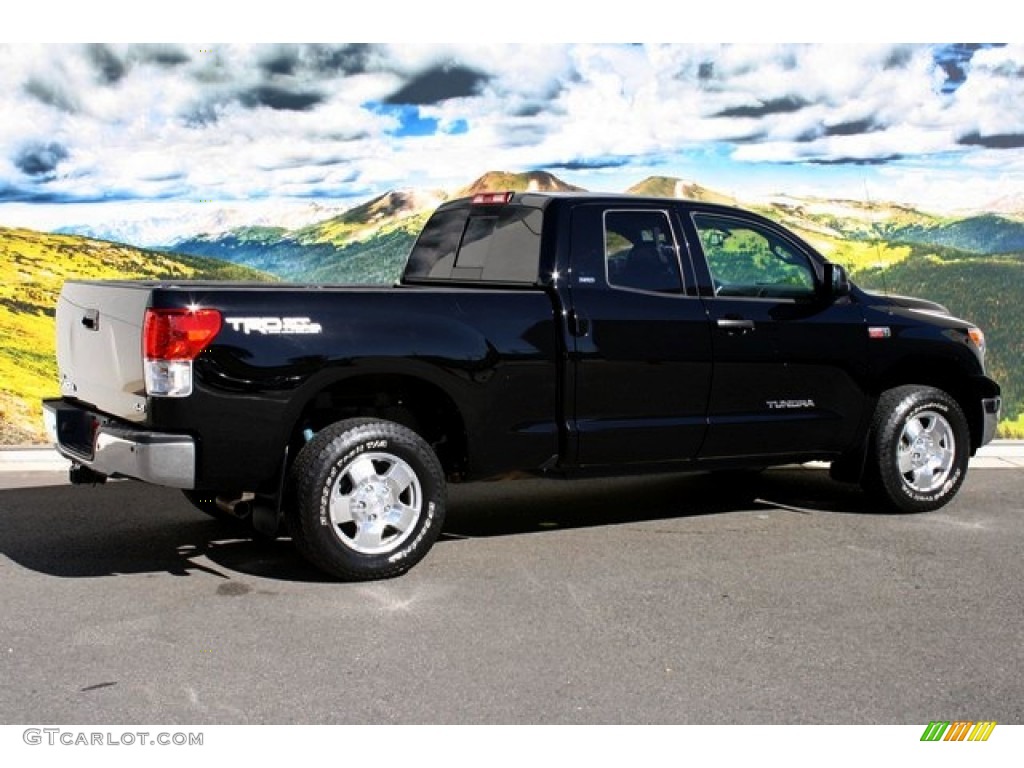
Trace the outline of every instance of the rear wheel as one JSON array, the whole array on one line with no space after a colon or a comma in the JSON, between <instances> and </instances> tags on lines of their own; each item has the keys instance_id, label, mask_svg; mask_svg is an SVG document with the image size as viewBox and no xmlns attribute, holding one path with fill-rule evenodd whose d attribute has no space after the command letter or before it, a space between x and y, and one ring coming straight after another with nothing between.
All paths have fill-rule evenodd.
<instances>
[{"instance_id":1,"label":"rear wheel","mask_svg":"<svg viewBox=\"0 0 1024 768\"><path fill-rule=\"evenodd\" d=\"M393 422L365 419L353 419L336 423L319 432L301 451L291 472L292 493L287 513L289 527L298 550L313 564L332 575L349 580L366 580L392 577L405 572L425 556L437 538L444 521L446 489L443 471L434 451L414 431Z\"/></svg>"},{"instance_id":2,"label":"rear wheel","mask_svg":"<svg viewBox=\"0 0 1024 768\"><path fill-rule=\"evenodd\" d=\"M865 488L889 510L904 512L922 512L939 508L952 499L965 479L970 449L970 436L965 416L956 400L942 390L920 386L902 386L884 392L878 401L870 442L870 462L865 480Z\"/></svg>"}]
</instances>

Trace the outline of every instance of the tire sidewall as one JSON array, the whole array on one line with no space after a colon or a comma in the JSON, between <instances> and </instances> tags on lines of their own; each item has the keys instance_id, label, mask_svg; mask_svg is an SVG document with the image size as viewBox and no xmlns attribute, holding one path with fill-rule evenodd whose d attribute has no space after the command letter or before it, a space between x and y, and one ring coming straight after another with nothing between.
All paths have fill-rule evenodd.
<instances>
[{"instance_id":1,"label":"tire sidewall","mask_svg":"<svg viewBox=\"0 0 1024 768\"><path fill-rule=\"evenodd\" d=\"M904 396L888 416L880 414L884 420L877 434L876 456L878 477L883 495L897 511L920 512L933 510L944 505L956 494L965 478L968 466L970 438L965 417L957 402L943 391L930 388L908 388ZM953 463L949 475L941 486L929 492L922 492L910 487L898 469L898 447L905 427L912 419L927 411L938 412L950 426L955 443Z\"/></svg>"},{"instance_id":2,"label":"tire sidewall","mask_svg":"<svg viewBox=\"0 0 1024 768\"><path fill-rule=\"evenodd\" d=\"M425 556L439 535L444 519L446 488L441 468L431 448L415 434L406 428L390 422L373 422L348 426L343 423L329 433L318 435L303 449L313 454L295 466L303 466L297 479L296 510L301 530L296 542L303 553L317 565L332 574L351 579L387 578L405 572ZM330 516L330 497L340 477L354 460L365 453L379 453L393 456L408 464L416 476L422 497L420 514L411 532L394 550L373 554L364 553L350 548L336 532Z\"/></svg>"}]
</instances>

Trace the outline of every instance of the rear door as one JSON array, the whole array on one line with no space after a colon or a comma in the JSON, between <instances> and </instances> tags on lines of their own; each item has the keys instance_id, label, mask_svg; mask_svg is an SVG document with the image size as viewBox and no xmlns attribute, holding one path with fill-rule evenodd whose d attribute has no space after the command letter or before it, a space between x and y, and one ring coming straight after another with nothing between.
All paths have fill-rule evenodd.
<instances>
[{"instance_id":1,"label":"rear door","mask_svg":"<svg viewBox=\"0 0 1024 768\"><path fill-rule=\"evenodd\" d=\"M822 273L821 260L789 233L765 220L739 212L694 211L686 219L690 240L698 251L693 259L702 285L713 340L714 374L708 409L708 433L699 456L703 459L830 452L845 449L862 415L864 399L857 382L864 365L867 337L860 308L847 298L823 299L819 286Z\"/></svg>"},{"instance_id":2,"label":"rear door","mask_svg":"<svg viewBox=\"0 0 1024 768\"><path fill-rule=\"evenodd\" d=\"M685 461L694 458L704 437L708 396L711 382L711 335L689 259L680 260L682 240L671 207L639 203L585 204L573 208L572 221L570 291L572 314L570 319L575 386L575 413L572 421L578 441L578 465L595 465Z\"/></svg>"}]
</instances>

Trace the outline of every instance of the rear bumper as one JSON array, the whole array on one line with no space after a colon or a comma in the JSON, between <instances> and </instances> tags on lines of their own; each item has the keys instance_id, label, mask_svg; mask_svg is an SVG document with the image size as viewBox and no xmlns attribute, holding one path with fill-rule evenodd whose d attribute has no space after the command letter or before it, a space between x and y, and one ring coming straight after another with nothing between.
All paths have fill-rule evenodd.
<instances>
[{"instance_id":1,"label":"rear bumper","mask_svg":"<svg viewBox=\"0 0 1024 768\"><path fill-rule=\"evenodd\" d=\"M196 444L191 436L158 432L129 425L64 400L57 399L43 401L44 423L59 453L74 463L109 477L127 477L158 485L187 489L195 488L196 462Z\"/></svg>"}]
</instances>

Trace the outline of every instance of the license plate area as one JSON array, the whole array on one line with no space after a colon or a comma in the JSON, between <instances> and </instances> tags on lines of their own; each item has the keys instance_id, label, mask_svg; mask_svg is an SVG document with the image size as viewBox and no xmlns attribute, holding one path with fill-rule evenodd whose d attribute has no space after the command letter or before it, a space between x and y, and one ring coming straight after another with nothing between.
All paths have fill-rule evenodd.
<instances>
[{"instance_id":1,"label":"license plate area","mask_svg":"<svg viewBox=\"0 0 1024 768\"><path fill-rule=\"evenodd\" d=\"M58 442L62 448L86 460L92 460L94 456L95 437L100 427L105 423L106 419L84 410L66 406L56 408L56 434Z\"/></svg>"}]
</instances>

